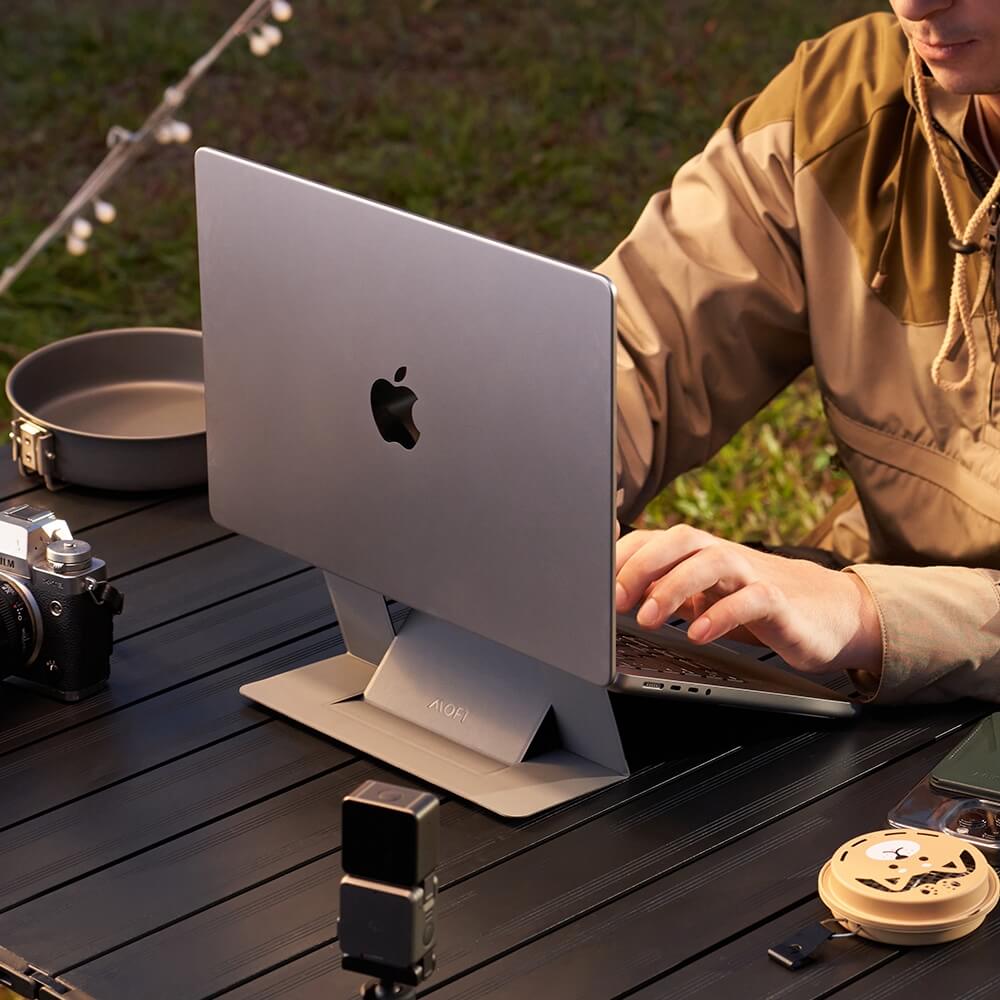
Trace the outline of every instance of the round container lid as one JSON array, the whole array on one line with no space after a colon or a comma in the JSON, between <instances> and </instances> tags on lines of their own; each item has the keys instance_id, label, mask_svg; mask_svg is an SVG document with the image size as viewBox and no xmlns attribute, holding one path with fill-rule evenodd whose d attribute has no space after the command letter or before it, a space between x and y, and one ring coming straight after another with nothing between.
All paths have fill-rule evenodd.
<instances>
[{"instance_id":1,"label":"round container lid","mask_svg":"<svg viewBox=\"0 0 1000 1000\"><path fill-rule=\"evenodd\" d=\"M956 927L992 910L1000 897L1000 880L977 847L963 840L938 832L892 828L863 835L844 843L820 872L818 888L821 900L839 916L864 927L914 933L942 931Z\"/></svg>"}]
</instances>

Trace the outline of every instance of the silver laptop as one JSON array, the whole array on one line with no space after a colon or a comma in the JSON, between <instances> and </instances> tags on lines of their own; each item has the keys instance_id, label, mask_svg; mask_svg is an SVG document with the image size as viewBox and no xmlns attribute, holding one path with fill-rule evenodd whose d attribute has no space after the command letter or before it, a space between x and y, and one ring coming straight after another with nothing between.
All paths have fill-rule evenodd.
<instances>
[{"instance_id":1,"label":"silver laptop","mask_svg":"<svg viewBox=\"0 0 1000 1000\"><path fill-rule=\"evenodd\" d=\"M323 568L351 654L338 667L306 668L245 688L256 700L501 811L549 805L558 799L524 797L525 761L550 763L568 755L599 764L589 785L576 773L541 781L563 789L564 799L627 773L607 701L606 689L824 715L850 715L856 709L844 696L723 648L705 651L671 629L653 637L617 624L613 610L615 375L614 288L606 278L212 150L200 149L195 157L211 511L218 522ZM476 798L448 767L481 784L497 760L512 768L499 795ZM383 596L416 609L402 630L389 628Z\"/></svg>"}]
</instances>

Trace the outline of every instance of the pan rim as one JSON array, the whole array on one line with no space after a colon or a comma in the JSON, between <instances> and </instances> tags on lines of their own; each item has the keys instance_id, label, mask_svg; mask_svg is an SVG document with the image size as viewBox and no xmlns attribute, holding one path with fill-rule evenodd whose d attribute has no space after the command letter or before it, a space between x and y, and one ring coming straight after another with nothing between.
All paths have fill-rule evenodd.
<instances>
[{"instance_id":1,"label":"pan rim","mask_svg":"<svg viewBox=\"0 0 1000 1000\"><path fill-rule=\"evenodd\" d=\"M34 414L17 400L12 391L12 382L19 372L36 362L38 358L62 348L66 343L92 339L104 339L110 335L140 333L165 333L203 339L202 331L190 328L150 326L146 327L118 327L86 332L57 340L31 351L12 366L5 381L5 393L14 411L19 415L50 431L73 435L82 438L98 441L102 440L119 442L192 441L206 436L206 430L180 434L150 435L126 435L102 433L75 428L49 421ZM204 388L204 381L192 380L192 384L201 384Z\"/></svg>"}]
</instances>

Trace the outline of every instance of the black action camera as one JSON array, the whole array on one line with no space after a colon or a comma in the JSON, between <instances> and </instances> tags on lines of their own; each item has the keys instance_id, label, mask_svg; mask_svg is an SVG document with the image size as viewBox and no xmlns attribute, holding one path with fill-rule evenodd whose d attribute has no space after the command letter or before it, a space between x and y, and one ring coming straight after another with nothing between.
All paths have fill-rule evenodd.
<instances>
[{"instance_id":1,"label":"black action camera","mask_svg":"<svg viewBox=\"0 0 1000 1000\"><path fill-rule=\"evenodd\" d=\"M112 619L122 611L123 597L108 581L105 562L92 556L89 544L73 537L65 521L59 520L50 510L21 503L0 510L0 676L66 702L75 702L105 687L109 675L113 636Z\"/></svg>"},{"instance_id":2,"label":"black action camera","mask_svg":"<svg viewBox=\"0 0 1000 1000\"><path fill-rule=\"evenodd\" d=\"M343 800L343 842L339 934L343 969L376 976L382 985L370 995L401 996L406 994L392 992L394 983L415 986L427 978L434 969L435 919L439 833L439 801L433 794L377 781L367 781Z\"/></svg>"}]
</instances>

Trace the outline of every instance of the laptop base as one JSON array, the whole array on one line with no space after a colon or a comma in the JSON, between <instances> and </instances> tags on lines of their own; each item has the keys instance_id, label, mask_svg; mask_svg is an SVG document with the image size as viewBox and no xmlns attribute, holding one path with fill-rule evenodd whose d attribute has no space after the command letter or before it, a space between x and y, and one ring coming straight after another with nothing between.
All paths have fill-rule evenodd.
<instances>
[{"instance_id":1,"label":"laptop base","mask_svg":"<svg viewBox=\"0 0 1000 1000\"><path fill-rule=\"evenodd\" d=\"M414 611L395 636L382 595L330 574L325 574L349 652L241 687L243 695L294 720L498 814L511 817L529 816L625 779L629 773L607 690L429 615Z\"/></svg>"}]
</instances>

